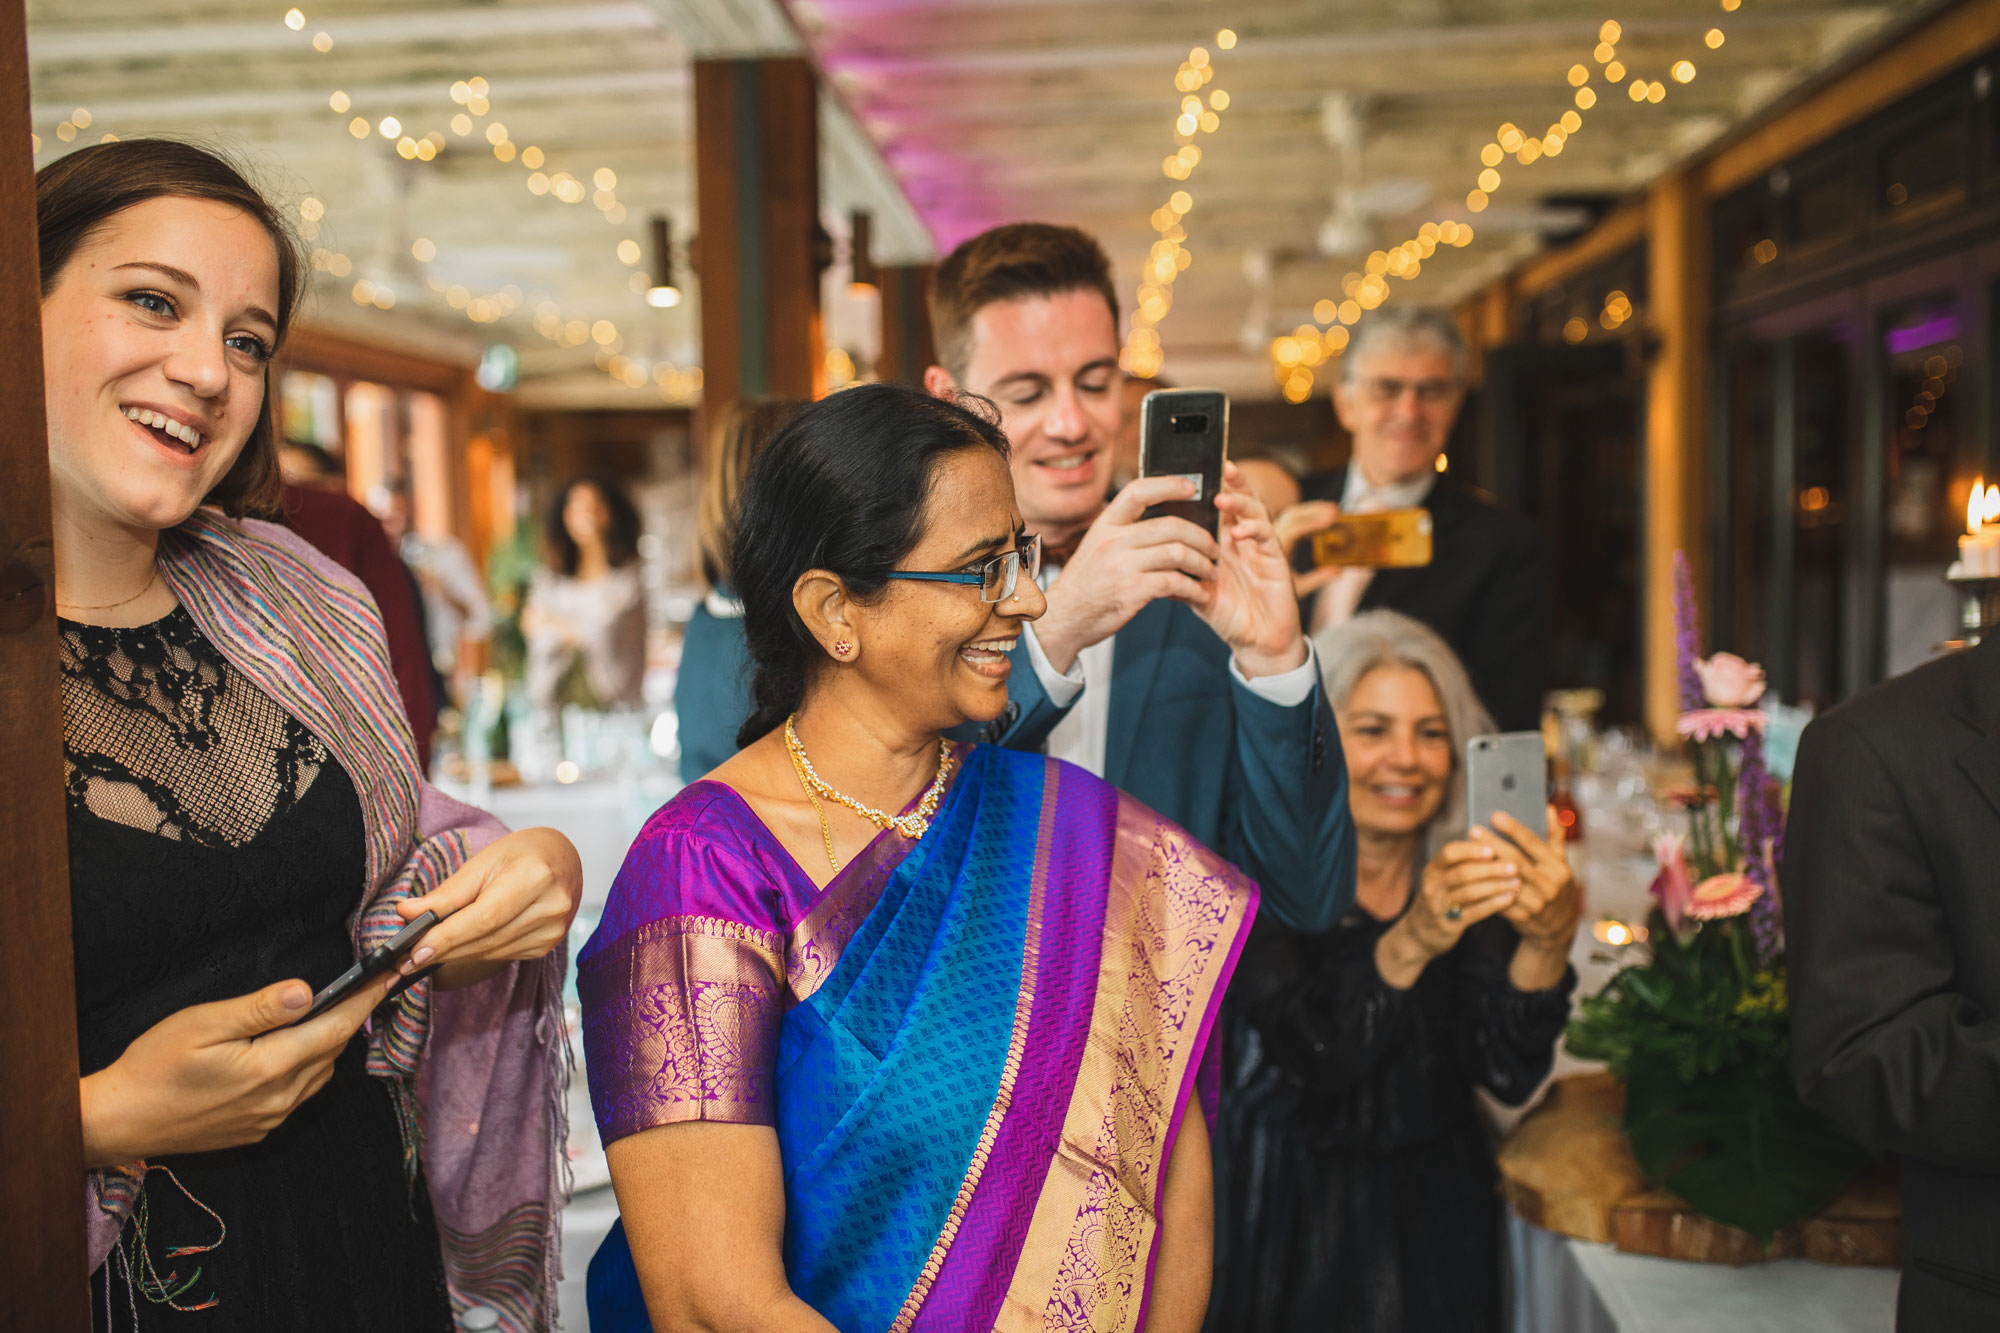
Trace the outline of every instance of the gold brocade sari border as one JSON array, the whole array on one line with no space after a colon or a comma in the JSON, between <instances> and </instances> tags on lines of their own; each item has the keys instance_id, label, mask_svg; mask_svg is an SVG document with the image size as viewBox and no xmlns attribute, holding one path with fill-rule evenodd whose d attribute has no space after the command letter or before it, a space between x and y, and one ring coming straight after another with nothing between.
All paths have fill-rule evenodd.
<instances>
[{"instance_id":1,"label":"gold brocade sari border","mask_svg":"<svg viewBox=\"0 0 2000 1333\"><path fill-rule=\"evenodd\" d=\"M1251 893L1230 868L1184 833L1128 799L1121 798L1099 976L1083 1062L1047 1180L1035 1205L1021 1255L995 1325L996 1333L1056 1330L1132 1333L1144 1311L1149 1268L1158 1231L1158 1196L1176 1110L1191 1101L1199 1036L1237 934L1250 911Z\"/></svg>"},{"instance_id":2,"label":"gold brocade sari border","mask_svg":"<svg viewBox=\"0 0 2000 1333\"><path fill-rule=\"evenodd\" d=\"M1045 768L1045 785L1036 843L1036 853L1029 889L1020 988L1009 1046L993 1108L989 1114L964 1179L926 1263L888 1333L908 1333L939 1274L970 1205L1012 1102L1012 1095L1024 1056L1031 1021L1046 897L1049 848L1053 845L1053 823L1059 800L1060 764L1048 759Z\"/></svg>"}]
</instances>

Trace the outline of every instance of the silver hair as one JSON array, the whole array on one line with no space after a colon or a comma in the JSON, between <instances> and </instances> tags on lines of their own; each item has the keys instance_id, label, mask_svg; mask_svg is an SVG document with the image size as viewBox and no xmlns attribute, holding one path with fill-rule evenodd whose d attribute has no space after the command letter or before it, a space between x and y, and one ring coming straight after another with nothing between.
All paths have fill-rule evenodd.
<instances>
[{"instance_id":1,"label":"silver hair","mask_svg":"<svg viewBox=\"0 0 2000 1333\"><path fill-rule=\"evenodd\" d=\"M1454 381L1464 382L1467 372L1467 352L1463 337L1454 319L1447 312L1434 308L1392 305L1370 313L1357 325L1341 362L1343 379L1351 382L1361 361L1374 350L1383 347L1399 348L1425 347L1445 353L1451 359Z\"/></svg>"},{"instance_id":2,"label":"silver hair","mask_svg":"<svg viewBox=\"0 0 2000 1333\"><path fill-rule=\"evenodd\" d=\"M1424 830L1426 861L1448 842L1464 835L1468 825L1461 771L1466 742L1473 736L1494 732L1494 721L1481 703L1459 658L1435 631L1413 619L1393 611L1375 609L1319 631L1314 640L1324 684L1333 709L1341 711L1362 679L1381 667L1409 667L1424 674L1436 692L1446 719L1453 759L1452 776L1447 780L1444 800Z\"/></svg>"}]
</instances>

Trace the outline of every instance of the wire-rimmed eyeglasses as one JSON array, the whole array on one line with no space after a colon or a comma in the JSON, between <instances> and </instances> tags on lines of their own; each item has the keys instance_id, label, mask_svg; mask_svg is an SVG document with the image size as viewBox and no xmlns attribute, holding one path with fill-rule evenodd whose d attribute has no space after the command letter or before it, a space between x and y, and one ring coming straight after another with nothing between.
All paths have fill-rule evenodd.
<instances>
[{"instance_id":1,"label":"wire-rimmed eyeglasses","mask_svg":"<svg viewBox=\"0 0 2000 1333\"><path fill-rule=\"evenodd\" d=\"M892 571L886 577L895 579L977 585L983 602L996 603L1014 596L1023 570L1031 581L1037 579L1041 565L1042 545L1040 534L1026 534L1016 549L993 556L976 567L954 572Z\"/></svg>"}]
</instances>

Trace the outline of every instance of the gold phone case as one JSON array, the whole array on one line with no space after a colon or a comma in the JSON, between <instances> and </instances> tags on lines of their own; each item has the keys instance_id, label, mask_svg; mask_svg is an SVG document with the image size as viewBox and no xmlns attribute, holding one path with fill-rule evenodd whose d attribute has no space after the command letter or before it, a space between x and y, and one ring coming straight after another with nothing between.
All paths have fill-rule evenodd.
<instances>
[{"instance_id":1,"label":"gold phone case","mask_svg":"<svg viewBox=\"0 0 2000 1333\"><path fill-rule=\"evenodd\" d=\"M1330 528L1313 536L1314 561L1319 566L1398 568L1427 566L1433 558L1432 517L1427 509L1413 508L1343 516Z\"/></svg>"}]
</instances>

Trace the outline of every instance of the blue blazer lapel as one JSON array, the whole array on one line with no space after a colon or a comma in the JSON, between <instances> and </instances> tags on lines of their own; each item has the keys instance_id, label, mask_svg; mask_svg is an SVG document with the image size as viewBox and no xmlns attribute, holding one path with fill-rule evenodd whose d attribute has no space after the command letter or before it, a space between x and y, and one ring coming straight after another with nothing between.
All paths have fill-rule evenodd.
<instances>
[{"instance_id":1,"label":"blue blazer lapel","mask_svg":"<svg viewBox=\"0 0 2000 1333\"><path fill-rule=\"evenodd\" d=\"M1160 600L1148 604L1115 636L1107 722L1104 779L1115 787L1126 788L1136 742L1145 715L1145 704L1159 668L1175 602Z\"/></svg>"}]
</instances>

